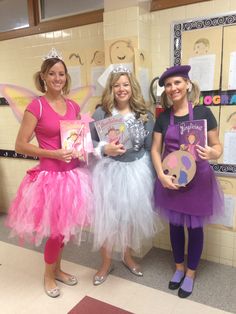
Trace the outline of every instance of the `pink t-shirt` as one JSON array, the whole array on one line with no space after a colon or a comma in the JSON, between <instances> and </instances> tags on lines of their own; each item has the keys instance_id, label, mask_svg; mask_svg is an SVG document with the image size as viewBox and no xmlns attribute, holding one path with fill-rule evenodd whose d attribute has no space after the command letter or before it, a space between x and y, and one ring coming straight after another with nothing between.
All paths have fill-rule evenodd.
<instances>
[{"instance_id":1,"label":"pink t-shirt","mask_svg":"<svg viewBox=\"0 0 236 314\"><path fill-rule=\"evenodd\" d=\"M54 110L43 96L35 99L27 106L26 110L30 112L37 118L38 122L35 129L35 134L40 148L51 150L61 149L60 126L60 120L76 120L80 110L79 106L73 100L66 99L67 110L65 115L61 115ZM78 159L74 159L69 163L55 159L45 158L41 157L40 160L40 169L50 171L65 171L73 169L79 165Z\"/></svg>"}]
</instances>

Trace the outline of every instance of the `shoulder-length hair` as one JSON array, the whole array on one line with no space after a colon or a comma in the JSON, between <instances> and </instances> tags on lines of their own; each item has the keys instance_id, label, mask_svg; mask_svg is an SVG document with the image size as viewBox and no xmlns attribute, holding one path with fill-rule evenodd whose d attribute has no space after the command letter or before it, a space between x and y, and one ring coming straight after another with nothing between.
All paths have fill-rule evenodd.
<instances>
[{"instance_id":1,"label":"shoulder-length hair","mask_svg":"<svg viewBox=\"0 0 236 314\"><path fill-rule=\"evenodd\" d=\"M114 73L112 72L108 78L106 86L102 95L102 106L105 112L109 115L111 115L112 109L115 107L116 103L115 96L114 98L113 88L115 84L119 79L121 76L125 76L128 78L131 88L132 95L131 96L129 103L131 109L139 118L140 114L145 114L147 111L147 107L145 103L144 99L142 95L140 86L137 80L133 74L131 73L124 72Z\"/></svg>"}]
</instances>

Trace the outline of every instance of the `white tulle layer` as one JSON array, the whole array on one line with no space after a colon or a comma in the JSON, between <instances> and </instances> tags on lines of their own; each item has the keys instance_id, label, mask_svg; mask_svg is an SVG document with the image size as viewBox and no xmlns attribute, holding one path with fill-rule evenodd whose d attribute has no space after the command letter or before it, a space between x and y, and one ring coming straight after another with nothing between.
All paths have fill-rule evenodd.
<instances>
[{"instance_id":1,"label":"white tulle layer","mask_svg":"<svg viewBox=\"0 0 236 314\"><path fill-rule=\"evenodd\" d=\"M156 216L153 210L153 195L154 177L153 170L150 159L150 155L146 154L141 159L131 162L122 162L116 161L110 158L103 158L97 163L93 171L93 180L95 211L95 218L93 223L94 239L94 249L97 250L104 246L110 254L113 250L119 251L123 254L127 246L138 253L142 247L144 239L152 238L157 231Z\"/></svg>"}]
</instances>

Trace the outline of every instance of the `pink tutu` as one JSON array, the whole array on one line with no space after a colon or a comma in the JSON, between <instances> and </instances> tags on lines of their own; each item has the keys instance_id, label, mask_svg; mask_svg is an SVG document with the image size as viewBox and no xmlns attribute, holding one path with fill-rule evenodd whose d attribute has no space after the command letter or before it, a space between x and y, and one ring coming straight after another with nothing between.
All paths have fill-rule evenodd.
<instances>
[{"instance_id":1,"label":"pink tutu","mask_svg":"<svg viewBox=\"0 0 236 314\"><path fill-rule=\"evenodd\" d=\"M80 242L82 229L90 225L93 208L91 182L90 174L86 168L75 168L71 170L62 172L48 171L41 171L38 166L29 170L23 180L19 188L16 196L11 205L7 220L7 224L12 230L11 235L17 235L22 239L27 239L39 245L44 237L56 237L62 234L65 244L73 236Z\"/></svg>"}]
</instances>

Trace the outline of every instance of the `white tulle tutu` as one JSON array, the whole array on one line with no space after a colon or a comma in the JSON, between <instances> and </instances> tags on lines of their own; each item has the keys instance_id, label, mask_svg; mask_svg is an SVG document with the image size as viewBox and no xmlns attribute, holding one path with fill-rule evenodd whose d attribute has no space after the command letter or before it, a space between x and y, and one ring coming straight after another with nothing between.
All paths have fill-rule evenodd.
<instances>
[{"instance_id":1,"label":"white tulle tutu","mask_svg":"<svg viewBox=\"0 0 236 314\"><path fill-rule=\"evenodd\" d=\"M93 171L93 180L95 211L95 218L93 223L94 241L94 249L98 250L104 245L110 254L113 250L118 251L124 254L125 249L128 247L139 253L143 243L143 239L152 238L157 231L156 220L156 215L153 210L153 197L154 175L149 155L146 153L141 159L131 162L122 162L116 161L111 158L104 158L98 161Z\"/></svg>"}]
</instances>

